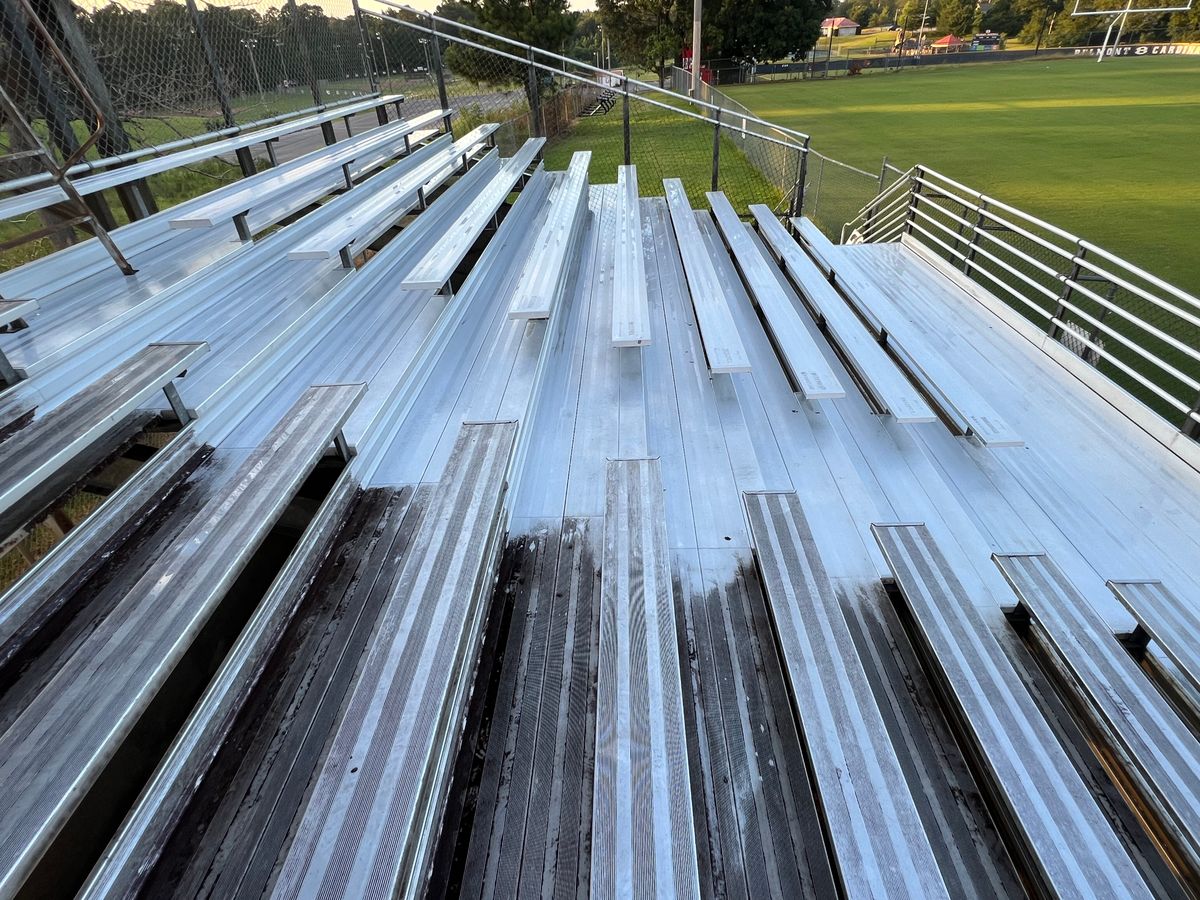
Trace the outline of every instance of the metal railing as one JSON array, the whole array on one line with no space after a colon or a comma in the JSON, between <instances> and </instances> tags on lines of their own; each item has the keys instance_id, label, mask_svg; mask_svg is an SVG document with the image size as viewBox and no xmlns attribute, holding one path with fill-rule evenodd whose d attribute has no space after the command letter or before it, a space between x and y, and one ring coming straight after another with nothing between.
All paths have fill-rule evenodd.
<instances>
[{"instance_id":1,"label":"metal railing","mask_svg":"<svg viewBox=\"0 0 1200 900\"><path fill-rule=\"evenodd\" d=\"M923 166L916 166L881 192L843 228L843 243L896 241L906 234L961 270L1042 328L1045 332L1179 428L1184 435L1200 440L1200 299L1103 248Z\"/></svg>"}]
</instances>

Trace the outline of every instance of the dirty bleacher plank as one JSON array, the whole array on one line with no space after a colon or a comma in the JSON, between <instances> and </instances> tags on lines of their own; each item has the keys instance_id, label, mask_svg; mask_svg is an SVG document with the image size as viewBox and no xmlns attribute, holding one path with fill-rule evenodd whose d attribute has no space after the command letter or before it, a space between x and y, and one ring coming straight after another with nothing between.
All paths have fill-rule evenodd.
<instances>
[{"instance_id":1,"label":"dirty bleacher plank","mask_svg":"<svg viewBox=\"0 0 1200 900\"><path fill-rule=\"evenodd\" d=\"M840 398L845 396L845 390L829 365L809 330L801 320L800 313L784 293L773 267L754 244L746 230L749 226L743 223L723 193L709 192L707 196L719 227L761 313L773 342L793 384L807 400Z\"/></svg>"},{"instance_id":2,"label":"dirty bleacher plank","mask_svg":"<svg viewBox=\"0 0 1200 900\"><path fill-rule=\"evenodd\" d=\"M617 218L613 284L612 329L612 344L617 347L645 345L651 343L651 332L640 206L635 166L619 166L617 177Z\"/></svg>"},{"instance_id":3,"label":"dirty bleacher plank","mask_svg":"<svg viewBox=\"0 0 1200 900\"><path fill-rule=\"evenodd\" d=\"M1200 873L1200 744L1113 634L1111 628L1048 555L1042 553L996 554L993 558L1018 598L1017 612L1037 623L1051 650L1070 674L1072 686L1081 691L1105 738L1118 748L1124 767L1145 802L1152 808L1180 852L1187 858L1193 870Z\"/></svg>"},{"instance_id":4,"label":"dirty bleacher plank","mask_svg":"<svg viewBox=\"0 0 1200 900\"><path fill-rule=\"evenodd\" d=\"M697 846L693 819L683 704L662 483L657 458L608 461L597 683L597 726L590 893L593 898L640 896L700 897Z\"/></svg>"},{"instance_id":5,"label":"dirty bleacher plank","mask_svg":"<svg viewBox=\"0 0 1200 900\"><path fill-rule=\"evenodd\" d=\"M713 264L706 254L705 245L682 183L679 179L663 179L666 198L702 343L712 373L734 373L751 371L750 362Z\"/></svg>"},{"instance_id":6,"label":"dirty bleacher plank","mask_svg":"<svg viewBox=\"0 0 1200 900\"><path fill-rule=\"evenodd\" d=\"M871 529L911 613L916 634L946 696L1006 814L1006 822L1013 833L1015 855L1047 895L1122 898L1150 895L1145 881L1057 739L953 569L924 524L872 524Z\"/></svg>"},{"instance_id":7,"label":"dirty bleacher plank","mask_svg":"<svg viewBox=\"0 0 1200 900\"><path fill-rule=\"evenodd\" d=\"M1136 636L1139 642L1152 639L1193 687L1200 691L1200 612L1186 604L1159 580L1138 581L1113 579L1107 582L1110 589L1135 619L1141 634Z\"/></svg>"},{"instance_id":8,"label":"dirty bleacher plank","mask_svg":"<svg viewBox=\"0 0 1200 900\"><path fill-rule=\"evenodd\" d=\"M340 428L365 391L364 385L328 385L309 388L279 423L126 594L114 612L104 619L0 738L0 787L7 799L8 814L0 818L0 894L11 895L29 877L86 794L118 752L200 630L324 452L340 434Z\"/></svg>"},{"instance_id":9,"label":"dirty bleacher plank","mask_svg":"<svg viewBox=\"0 0 1200 900\"><path fill-rule=\"evenodd\" d=\"M949 896L848 626L795 492L745 494L755 549L803 733L843 893L849 897L922 897Z\"/></svg>"},{"instance_id":10,"label":"dirty bleacher plank","mask_svg":"<svg viewBox=\"0 0 1200 900\"><path fill-rule=\"evenodd\" d=\"M423 891L449 777L455 760L467 690L472 682L501 534L506 481L517 430L516 422L466 423L390 595L385 602L375 634L360 667L305 808L296 826L296 835L282 860L272 896L298 898L325 892L333 896L413 896Z\"/></svg>"},{"instance_id":11,"label":"dirty bleacher plank","mask_svg":"<svg viewBox=\"0 0 1200 900\"><path fill-rule=\"evenodd\" d=\"M162 343L149 345L74 395L69 400L30 422L0 444L0 524L19 511L19 504L47 480L141 407L158 391L166 391L169 404L174 408L180 404L171 382L209 349L206 343ZM183 419L187 420L187 412L180 409Z\"/></svg>"}]
</instances>

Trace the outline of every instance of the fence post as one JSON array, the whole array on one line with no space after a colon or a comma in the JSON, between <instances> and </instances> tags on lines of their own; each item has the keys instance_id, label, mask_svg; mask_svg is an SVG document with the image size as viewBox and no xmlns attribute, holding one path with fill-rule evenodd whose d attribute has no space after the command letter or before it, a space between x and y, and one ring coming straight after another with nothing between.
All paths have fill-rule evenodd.
<instances>
[{"instance_id":1,"label":"fence post","mask_svg":"<svg viewBox=\"0 0 1200 900\"><path fill-rule=\"evenodd\" d=\"M718 190L720 146L721 114L722 110L719 108L714 111L714 129L712 159L712 165L711 188L714 192Z\"/></svg>"},{"instance_id":2,"label":"fence post","mask_svg":"<svg viewBox=\"0 0 1200 900\"><path fill-rule=\"evenodd\" d=\"M1190 411L1181 427L1181 432L1186 436L1195 439L1200 439L1200 424L1193 416L1200 413L1200 396L1198 396Z\"/></svg>"},{"instance_id":3,"label":"fence post","mask_svg":"<svg viewBox=\"0 0 1200 900\"><path fill-rule=\"evenodd\" d=\"M452 129L447 90L446 86L440 39L437 32L437 23L433 13L430 13L430 29L432 33L432 41L433 47L432 60L438 92L440 107L446 114L443 120L445 132L450 134Z\"/></svg>"},{"instance_id":4,"label":"fence post","mask_svg":"<svg viewBox=\"0 0 1200 900\"><path fill-rule=\"evenodd\" d=\"M1048 324L1047 332L1054 340L1059 340L1063 333L1063 329L1055 320L1062 321L1067 312L1065 304L1071 298L1074 284L1081 274L1081 266L1079 261L1074 261L1069 275L1065 280L1053 316ZM1082 260L1086 254L1086 247L1076 246L1076 260Z\"/></svg>"},{"instance_id":5,"label":"fence post","mask_svg":"<svg viewBox=\"0 0 1200 900\"><path fill-rule=\"evenodd\" d=\"M532 45L527 45L527 51L528 65L527 69L528 95L530 110L532 136L539 137L543 136L543 129L541 119L539 88L537 77L537 70L534 62L533 49Z\"/></svg>"},{"instance_id":6,"label":"fence post","mask_svg":"<svg viewBox=\"0 0 1200 900\"><path fill-rule=\"evenodd\" d=\"M360 55L365 74L372 93L380 94L380 85L373 66L368 56L367 49L369 37L365 27L359 0L352 0L352 6L360 40ZM388 116L386 104L382 104L375 109L377 118L380 125L388 125Z\"/></svg>"},{"instance_id":7,"label":"fence post","mask_svg":"<svg viewBox=\"0 0 1200 900\"><path fill-rule=\"evenodd\" d=\"M923 174L923 170L919 165L913 169L912 182L910 194L909 208L904 229L906 233L911 235L913 228L918 200L917 199L920 193L920 183L918 180Z\"/></svg>"},{"instance_id":8,"label":"fence post","mask_svg":"<svg viewBox=\"0 0 1200 900\"><path fill-rule=\"evenodd\" d=\"M298 48L307 74L314 102L317 105L322 105L322 101L318 82L309 52L301 31L299 13L295 0L287 0L293 33ZM331 126L326 123L322 128L327 144L333 143L336 139Z\"/></svg>"},{"instance_id":9,"label":"fence post","mask_svg":"<svg viewBox=\"0 0 1200 900\"><path fill-rule=\"evenodd\" d=\"M980 231L984 227L984 217L987 207L987 199L981 198L974 230L972 232L964 262L963 274L969 274L970 270L973 266L973 262Z\"/></svg>"},{"instance_id":10,"label":"fence post","mask_svg":"<svg viewBox=\"0 0 1200 900\"><path fill-rule=\"evenodd\" d=\"M792 198L792 206L789 212L790 216L801 216L803 212L804 196L810 138L806 137L803 146L799 152L798 170Z\"/></svg>"},{"instance_id":11,"label":"fence post","mask_svg":"<svg viewBox=\"0 0 1200 900\"><path fill-rule=\"evenodd\" d=\"M213 86L221 111L223 120L226 126L234 126L235 119L223 73L207 36L203 23L203 19L194 0L187 0L187 6L193 25ZM256 167L249 148L240 148L235 152L243 176L248 177L256 174Z\"/></svg>"},{"instance_id":12,"label":"fence post","mask_svg":"<svg viewBox=\"0 0 1200 900\"><path fill-rule=\"evenodd\" d=\"M863 241L868 241L874 230L875 220L878 208L879 199L884 189L888 164L888 157L884 156L882 161L881 168L877 190L877 194L870 204L867 216L863 226L862 237Z\"/></svg>"},{"instance_id":13,"label":"fence post","mask_svg":"<svg viewBox=\"0 0 1200 900\"><path fill-rule=\"evenodd\" d=\"M632 165L631 152L630 106L628 82L627 77L623 81L623 129L624 151L624 165Z\"/></svg>"}]
</instances>

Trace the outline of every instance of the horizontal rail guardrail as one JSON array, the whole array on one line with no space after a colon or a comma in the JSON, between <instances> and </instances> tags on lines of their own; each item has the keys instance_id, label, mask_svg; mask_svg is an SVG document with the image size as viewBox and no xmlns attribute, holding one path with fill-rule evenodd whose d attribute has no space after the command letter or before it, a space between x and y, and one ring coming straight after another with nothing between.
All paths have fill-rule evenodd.
<instances>
[{"instance_id":1,"label":"horizontal rail guardrail","mask_svg":"<svg viewBox=\"0 0 1200 900\"><path fill-rule=\"evenodd\" d=\"M907 234L991 290L1065 346L1116 381L1190 437L1200 440L1200 298L1079 236L923 166L916 166L880 193L843 228L843 241L892 242Z\"/></svg>"}]
</instances>

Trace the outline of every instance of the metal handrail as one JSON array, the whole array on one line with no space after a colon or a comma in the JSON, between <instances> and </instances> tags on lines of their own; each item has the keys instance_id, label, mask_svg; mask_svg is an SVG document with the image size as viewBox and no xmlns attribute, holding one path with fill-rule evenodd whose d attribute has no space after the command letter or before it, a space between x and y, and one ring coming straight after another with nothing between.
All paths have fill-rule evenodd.
<instances>
[{"instance_id":1,"label":"metal handrail","mask_svg":"<svg viewBox=\"0 0 1200 900\"><path fill-rule=\"evenodd\" d=\"M876 195L843 229L843 237L852 229L863 242L897 241L905 232L956 263L962 271L995 287L1060 342L1069 333L1071 345L1092 365L1103 361L1162 402L1164 408L1184 413L1180 431L1194 438L1200 437L1200 396L1190 405L1184 391L1200 392L1200 372L1183 371L1175 362L1200 363L1200 348L1170 332L1172 323L1200 329L1200 299L1095 244L924 166L916 166ZM1152 322L1114 297L1117 290L1165 315ZM1163 358L1153 347L1162 347L1171 358Z\"/></svg>"}]
</instances>

